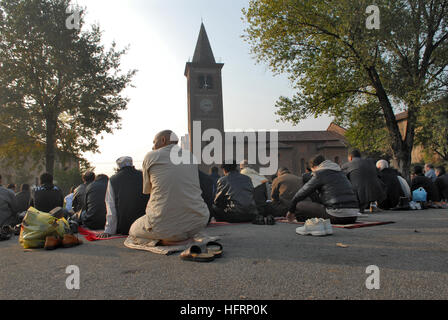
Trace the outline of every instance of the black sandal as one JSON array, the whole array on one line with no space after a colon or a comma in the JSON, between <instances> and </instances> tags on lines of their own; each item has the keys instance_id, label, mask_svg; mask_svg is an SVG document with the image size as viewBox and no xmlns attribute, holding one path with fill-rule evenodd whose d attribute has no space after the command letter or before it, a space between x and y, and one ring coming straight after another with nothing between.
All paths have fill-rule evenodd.
<instances>
[{"instance_id":1,"label":"black sandal","mask_svg":"<svg viewBox=\"0 0 448 320\"><path fill-rule=\"evenodd\" d=\"M202 252L202 250L199 246L195 245L192 246L181 253L180 257L182 260L198 262L210 262L214 260L215 258L214 254L212 253L207 252L207 253Z\"/></svg>"},{"instance_id":2,"label":"black sandal","mask_svg":"<svg viewBox=\"0 0 448 320\"><path fill-rule=\"evenodd\" d=\"M255 219L253 220L252 224L257 225L264 225L266 224L263 216L261 215L257 215Z\"/></svg>"},{"instance_id":3,"label":"black sandal","mask_svg":"<svg viewBox=\"0 0 448 320\"><path fill-rule=\"evenodd\" d=\"M269 225L275 225L276 223L275 219L272 215L268 215L270 216L267 216L266 220L266 224Z\"/></svg>"},{"instance_id":4,"label":"black sandal","mask_svg":"<svg viewBox=\"0 0 448 320\"><path fill-rule=\"evenodd\" d=\"M207 252L213 254L215 258L221 258L223 253L223 247L220 243L213 241L206 243Z\"/></svg>"}]
</instances>

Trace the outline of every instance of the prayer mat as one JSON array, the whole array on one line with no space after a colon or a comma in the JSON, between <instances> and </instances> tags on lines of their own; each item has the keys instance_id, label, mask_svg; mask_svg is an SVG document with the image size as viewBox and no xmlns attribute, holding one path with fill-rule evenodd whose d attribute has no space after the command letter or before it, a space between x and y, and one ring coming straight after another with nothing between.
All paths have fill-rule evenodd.
<instances>
[{"instance_id":1,"label":"prayer mat","mask_svg":"<svg viewBox=\"0 0 448 320\"><path fill-rule=\"evenodd\" d=\"M237 223L221 222L212 222L207 226L210 227L227 226L235 225L248 224L251 222L243 223Z\"/></svg>"},{"instance_id":2,"label":"prayer mat","mask_svg":"<svg viewBox=\"0 0 448 320\"><path fill-rule=\"evenodd\" d=\"M359 221L354 224L340 225L334 225L333 223L332 227L336 228L351 229L361 228L368 227L391 224L395 223L394 221L376 222ZM306 224L304 222L300 222L294 221L295 222L290 222L286 219L278 219L280 220L276 220L276 222L281 223L285 223L302 225Z\"/></svg>"},{"instance_id":3,"label":"prayer mat","mask_svg":"<svg viewBox=\"0 0 448 320\"><path fill-rule=\"evenodd\" d=\"M78 232L79 234L84 236L84 238L88 241L96 241L107 240L118 239L127 238L127 236L122 236L116 235L118 236L113 236L106 238L100 238L97 236L105 231L93 231L85 228L79 227L78 228Z\"/></svg>"},{"instance_id":4,"label":"prayer mat","mask_svg":"<svg viewBox=\"0 0 448 320\"><path fill-rule=\"evenodd\" d=\"M141 250L163 255L169 255L177 252L181 252L192 246L192 245L205 246L208 242L221 240L219 237L212 237L202 233L198 233L193 239L190 243L182 245L172 246L161 246L157 244L161 241L159 240L152 240L138 239L132 236L130 236L125 240L124 245L131 249Z\"/></svg>"}]
</instances>

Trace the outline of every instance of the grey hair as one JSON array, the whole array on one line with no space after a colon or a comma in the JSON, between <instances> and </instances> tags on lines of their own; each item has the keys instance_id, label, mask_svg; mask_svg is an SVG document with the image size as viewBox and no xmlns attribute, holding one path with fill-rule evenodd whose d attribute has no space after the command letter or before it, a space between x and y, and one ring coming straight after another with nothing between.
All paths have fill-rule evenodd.
<instances>
[{"instance_id":1,"label":"grey hair","mask_svg":"<svg viewBox=\"0 0 448 320\"><path fill-rule=\"evenodd\" d=\"M243 168L248 168L249 166L248 160L244 160L240 163L240 167Z\"/></svg>"},{"instance_id":2,"label":"grey hair","mask_svg":"<svg viewBox=\"0 0 448 320\"><path fill-rule=\"evenodd\" d=\"M376 163L376 167L381 171L387 168L389 168L389 164L388 161L384 160L380 160Z\"/></svg>"}]
</instances>

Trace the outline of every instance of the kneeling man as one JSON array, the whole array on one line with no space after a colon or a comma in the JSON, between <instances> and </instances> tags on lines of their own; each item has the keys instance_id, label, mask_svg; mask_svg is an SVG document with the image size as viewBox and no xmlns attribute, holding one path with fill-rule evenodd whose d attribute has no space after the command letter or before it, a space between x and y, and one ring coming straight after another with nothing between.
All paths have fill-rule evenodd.
<instances>
[{"instance_id":1,"label":"kneeling man","mask_svg":"<svg viewBox=\"0 0 448 320\"><path fill-rule=\"evenodd\" d=\"M177 146L179 138L171 131L167 130L157 134L154 140L153 151L147 154L143 163L143 194L151 194L146 211L146 215L138 219L130 228L129 239L138 243L147 240L160 240L160 245L174 245L192 238L207 226L210 214L208 208L201 195L201 190L199 181L198 166L194 164L176 163L178 159L185 159L185 153L189 153L187 159L191 159L189 151L182 150Z\"/></svg>"},{"instance_id":2,"label":"kneeling man","mask_svg":"<svg viewBox=\"0 0 448 320\"><path fill-rule=\"evenodd\" d=\"M292 200L287 218L292 222L296 217L298 221L314 218L330 219L332 224L351 224L355 223L359 214L358 204L357 199L350 183L338 164L325 159L323 156L319 155L312 160L312 165L313 177L297 193ZM308 197L317 191L321 203L303 201Z\"/></svg>"}]
</instances>

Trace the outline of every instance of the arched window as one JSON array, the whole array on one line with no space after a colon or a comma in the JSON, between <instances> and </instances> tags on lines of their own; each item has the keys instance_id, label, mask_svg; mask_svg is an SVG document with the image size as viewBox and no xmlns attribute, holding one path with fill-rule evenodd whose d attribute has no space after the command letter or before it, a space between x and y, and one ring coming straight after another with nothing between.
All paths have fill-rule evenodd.
<instances>
[{"instance_id":1,"label":"arched window","mask_svg":"<svg viewBox=\"0 0 448 320\"><path fill-rule=\"evenodd\" d=\"M209 90L213 89L213 77L210 75L200 75L198 78L199 88L201 89L205 89Z\"/></svg>"}]
</instances>

